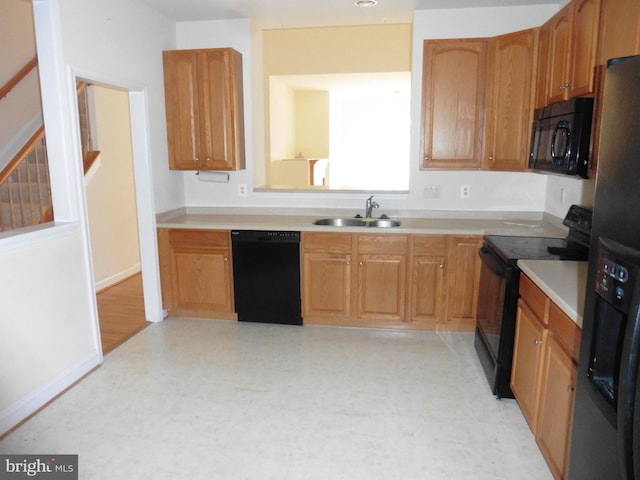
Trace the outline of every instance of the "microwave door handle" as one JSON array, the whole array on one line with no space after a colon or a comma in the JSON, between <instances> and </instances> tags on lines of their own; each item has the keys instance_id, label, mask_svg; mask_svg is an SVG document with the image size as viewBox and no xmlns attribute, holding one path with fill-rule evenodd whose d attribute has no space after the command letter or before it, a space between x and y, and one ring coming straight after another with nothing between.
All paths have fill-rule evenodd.
<instances>
[{"instance_id":1,"label":"microwave door handle","mask_svg":"<svg viewBox=\"0 0 640 480\"><path fill-rule=\"evenodd\" d=\"M553 133L550 148L551 158L554 165L562 165L564 160L568 153L570 133L569 123L566 121L559 121ZM556 152L556 146L557 136L560 132L562 141L562 148L560 152Z\"/></svg>"}]
</instances>

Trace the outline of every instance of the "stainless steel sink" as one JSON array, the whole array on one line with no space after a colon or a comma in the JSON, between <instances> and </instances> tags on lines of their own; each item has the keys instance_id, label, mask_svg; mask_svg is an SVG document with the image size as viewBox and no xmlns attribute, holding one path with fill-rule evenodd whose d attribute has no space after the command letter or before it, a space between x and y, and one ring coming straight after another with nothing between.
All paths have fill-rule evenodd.
<instances>
[{"instance_id":1,"label":"stainless steel sink","mask_svg":"<svg viewBox=\"0 0 640 480\"><path fill-rule=\"evenodd\" d=\"M369 221L367 226L374 227L384 228L399 227L401 224L401 222L397 220L385 219L377 219L375 220L370 222Z\"/></svg>"},{"instance_id":2,"label":"stainless steel sink","mask_svg":"<svg viewBox=\"0 0 640 480\"><path fill-rule=\"evenodd\" d=\"M401 225L401 222L397 220L385 219L373 219L351 218L324 218L313 221L313 225L319 225L341 227L361 227L384 228L397 227Z\"/></svg>"},{"instance_id":3,"label":"stainless steel sink","mask_svg":"<svg viewBox=\"0 0 640 480\"><path fill-rule=\"evenodd\" d=\"M322 218L324 219L319 219L313 222L314 225L335 226L341 227L342 226L366 226L367 222L362 219L352 218Z\"/></svg>"}]
</instances>

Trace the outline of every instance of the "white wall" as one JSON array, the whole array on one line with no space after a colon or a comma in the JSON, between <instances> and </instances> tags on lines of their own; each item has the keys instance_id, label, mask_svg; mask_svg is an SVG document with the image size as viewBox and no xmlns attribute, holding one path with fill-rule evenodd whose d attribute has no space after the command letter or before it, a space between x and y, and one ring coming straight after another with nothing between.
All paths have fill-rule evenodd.
<instances>
[{"instance_id":1,"label":"white wall","mask_svg":"<svg viewBox=\"0 0 640 480\"><path fill-rule=\"evenodd\" d=\"M33 0L36 16L36 28L44 118L46 128L56 225L34 229L20 235L0 235L0 305L0 434L12 427L97 365L101 360L87 231L87 225L75 102L75 72L122 86L134 85L139 89L131 95L133 120L134 150L146 161L150 156L154 165L156 202L159 210L173 208L183 204L181 176L168 171L167 163L161 50L175 48L175 24L134 0ZM154 226L149 223L146 230L155 238ZM159 284L156 271L149 280ZM153 191L144 191L146 198L153 198ZM136 165L136 178L140 172Z\"/></svg>"},{"instance_id":2,"label":"white wall","mask_svg":"<svg viewBox=\"0 0 640 480\"><path fill-rule=\"evenodd\" d=\"M130 0L65 0L60 2L64 57L65 62L78 72L94 80L100 79L118 86L125 85L138 85L147 92L148 100L150 143L153 166L154 194L156 209L161 211L181 206L183 202L183 192L179 174L168 170L162 58L162 49L175 49L175 23L139 2Z\"/></svg>"},{"instance_id":3,"label":"white wall","mask_svg":"<svg viewBox=\"0 0 640 480\"><path fill-rule=\"evenodd\" d=\"M558 10L557 5L536 5L538 6L416 11L413 24L412 110L410 191L406 194L376 194L385 211L427 211L431 210L472 211L543 211L548 207L557 215L564 216L566 199L582 198L583 182L561 180L565 202L546 202L549 176L531 173L468 171L419 171L419 164L422 52L423 39L439 38L487 37L538 26L542 24ZM261 31L259 25L251 25L245 20L223 22L193 22L179 23L177 27L177 48L233 47L243 53L245 89L245 125L247 137L247 171L231 172L229 184L199 182L193 173L184 173L185 201L186 206L253 206L291 207L293 201L297 207L314 208L359 208L367 193L307 193L253 192L254 179L263 178L262 171L264 160L263 82L261 60ZM423 192L426 185L438 185L441 189L441 199L424 199ZM459 199L460 185L464 183L471 186L471 199ZM248 197L238 197L238 184L247 184L250 191Z\"/></svg>"}]
</instances>

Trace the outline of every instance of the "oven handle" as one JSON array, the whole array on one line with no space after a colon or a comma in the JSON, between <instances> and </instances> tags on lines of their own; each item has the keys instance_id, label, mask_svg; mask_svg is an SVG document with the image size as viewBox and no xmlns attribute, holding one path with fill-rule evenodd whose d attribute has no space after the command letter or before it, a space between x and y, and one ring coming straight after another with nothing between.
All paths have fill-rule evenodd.
<instances>
[{"instance_id":1,"label":"oven handle","mask_svg":"<svg viewBox=\"0 0 640 480\"><path fill-rule=\"evenodd\" d=\"M508 278L511 268L500 259L494 251L487 246L483 245L479 250L479 255L483 263L489 267L495 274L502 278Z\"/></svg>"}]
</instances>

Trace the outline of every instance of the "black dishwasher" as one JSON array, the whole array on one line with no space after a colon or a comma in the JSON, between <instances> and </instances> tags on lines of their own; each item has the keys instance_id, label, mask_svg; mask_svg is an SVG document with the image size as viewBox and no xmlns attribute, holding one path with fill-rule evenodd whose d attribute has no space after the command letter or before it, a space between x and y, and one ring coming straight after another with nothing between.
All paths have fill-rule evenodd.
<instances>
[{"instance_id":1,"label":"black dishwasher","mask_svg":"<svg viewBox=\"0 0 640 480\"><path fill-rule=\"evenodd\" d=\"M302 325L300 282L300 231L276 231L232 230L231 235L232 243L235 307L238 317L237 321Z\"/></svg>"}]
</instances>

